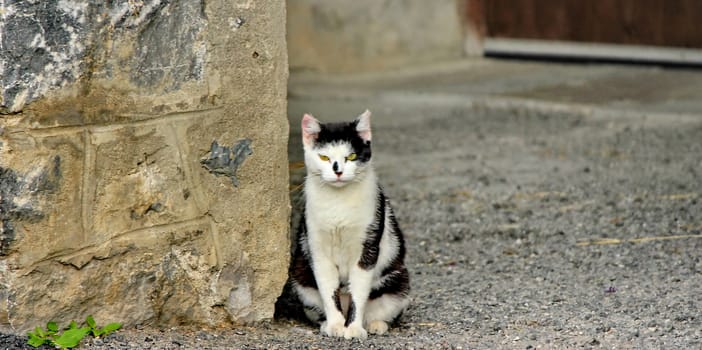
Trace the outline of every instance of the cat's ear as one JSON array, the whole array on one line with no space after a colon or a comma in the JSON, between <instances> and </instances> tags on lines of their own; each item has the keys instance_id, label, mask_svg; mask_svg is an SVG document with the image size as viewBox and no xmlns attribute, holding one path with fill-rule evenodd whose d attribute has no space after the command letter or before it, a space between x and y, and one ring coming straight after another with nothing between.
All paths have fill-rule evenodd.
<instances>
[{"instance_id":1,"label":"cat's ear","mask_svg":"<svg viewBox=\"0 0 702 350\"><path fill-rule=\"evenodd\" d=\"M301 124L303 140L303 145L311 147L314 143L321 129L319 121L309 114L304 114Z\"/></svg>"},{"instance_id":2,"label":"cat's ear","mask_svg":"<svg viewBox=\"0 0 702 350\"><path fill-rule=\"evenodd\" d=\"M364 113L359 116L356 120L356 130L363 141L367 142L371 142L371 130L370 119L371 113L368 109Z\"/></svg>"}]
</instances>

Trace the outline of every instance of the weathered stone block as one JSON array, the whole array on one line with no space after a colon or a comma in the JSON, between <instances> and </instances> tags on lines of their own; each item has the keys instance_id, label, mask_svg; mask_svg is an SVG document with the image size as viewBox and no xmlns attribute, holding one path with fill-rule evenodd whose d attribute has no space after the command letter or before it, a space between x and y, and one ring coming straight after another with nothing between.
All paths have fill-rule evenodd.
<instances>
[{"instance_id":1,"label":"weathered stone block","mask_svg":"<svg viewBox=\"0 0 702 350\"><path fill-rule=\"evenodd\" d=\"M0 52L0 102L0 112L33 111L22 115L24 124L36 126L81 125L93 123L107 123L146 119L160 114L196 110L213 106L217 99L207 93L213 89L205 79L209 45L205 38L208 22L205 17L206 2L181 0L152 0L136 1L120 0L107 2L61 1L11 1L3 6L2 45ZM61 99L43 100L46 95L61 95Z\"/></svg>"},{"instance_id":2,"label":"weathered stone block","mask_svg":"<svg viewBox=\"0 0 702 350\"><path fill-rule=\"evenodd\" d=\"M280 145L276 140L286 138L287 128L280 125L274 129L268 129L268 136L261 134L265 129L256 129L232 126L250 118L264 118L263 112L251 110L249 115L232 115L228 118L202 118L199 123L193 123L185 132L190 151L195 154L207 154L211 146L208 136L214 135L219 144L232 145L245 138L253 140L250 147L253 153L246 158L245 163L236 173L240 186L235 188L228 177L216 176L210 172L198 162L191 163L194 182L200 184L200 188L219 238L218 246L224 260L236 259L243 248L248 265L255 267L246 280L251 289L251 300L263 300L267 302L252 303L251 307L237 312L246 321L252 321L271 314L278 294L269 292L284 284L287 277L287 269L289 250L289 240L278 235L273 235L269 232L288 232L287 223L275 218L289 217L289 201L287 187L270 187L282 177L287 178L287 163L280 162L278 154L288 151L286 145ZM233 293L233 298L245 292L237 288ZM275 257L286 256L282 259L270 259L271 255Z\"/></svg>"},{"instance_id":3,"label":"weathered stone block","mask_svg":"<svg viewBox=\"0 0 702 350\"><path fill-rule=\"evenodd\" d=\"M70 319L80 315L94 314L97 318L108 321L116 321L136 319L153 319L164 324L178 324L210 320L217 323L217 318L210 318L208 312L212 306L227 302L227 296L218 295L214 287L217 276L217 264L216 253L207 219L178 225L173 225L157 230L137 231L108 243L73 254L39 263L29 268L12 271L8 276L11 284L22 283L24 288L11 290L8 310L14 329L27 329L37 325L37 320L54 319Z\"/></svg>"},{"instance_id":4,"label":"weathered stone block","mask_svg":"<svg viewBox=\"0 0 702 350\"><path fill-rule=\"evenodd\" d=\"M192 197L183 161L186 156L182 150L172 124L159 122L118 128L93 129L90 133L91 158L87 161L94 175L86 184L86 196L94 196L89 220L93 224L87 229L94 234L89 240L99 243L121 234L142 228L194 219L205 214L205 208L200 209Z\"/></svg>"},{"instance_id":5,"label":"weathered stone block","mask_svg":"<svg viewBox=\"0 0 702 350\"><path fill-rule=\"evenodd\" d=\"M81 186L84 149L83 133L78 132L31 136L27 133L13 134L5 140L0 151L3 158L0 197L0 215L2 219L2 240L0 240L0 257L12 255L15 259L10 259L10 266L14 268L24 268L49 257L72 252L81 248L88 244L84 239L84 232L81 220Z\"/></svg>"},{"instance_id":6,"label":"weathered stone block","mask_svg":"<svg viewBox=\"0 0 702 350\"><path fill-rule=\"evenodd\" d=\"M144 323L176 325L180 324L229 325L272 318L275 301L287 277L289 203L288 199L286 94L287 90L287 55L285 43L285 5L284 1L166 0L69 1L11 1L3 3L0 31L0 254L0 330L20 333L51 320L66 322L93 314L100 320L122 322L127 326ZM203 166L214 140L227 147L242 139L250 140L251 153L238 160L229 177L216 176Z\"/></svg>"}]
</instances>

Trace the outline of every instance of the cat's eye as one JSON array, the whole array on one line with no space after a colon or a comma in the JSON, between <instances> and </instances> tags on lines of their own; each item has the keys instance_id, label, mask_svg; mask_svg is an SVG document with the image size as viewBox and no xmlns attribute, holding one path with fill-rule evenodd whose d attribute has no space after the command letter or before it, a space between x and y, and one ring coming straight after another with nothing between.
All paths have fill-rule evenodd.
<instances>
[{"instance_id":1,"label":"cat's eye","mask_svg":"<svg viewBox=\"0 0 702 350\"><path fill-rule=\"evenodd\" d=\"M356 153L353 153L349 154L346 158L346 160L351 161L357 160L356 159L357 157Z\"/></svg>"},{"instance_id":2,"label":"cat's eye","mask_svg":"<svg viewBox=\"0 0 702 350\"><path fill-rule=\"evenodd\" d=\"M331 159L327 156L319 154L319 158L323 161L328 161Z\"/></svg>"}]
</instances>

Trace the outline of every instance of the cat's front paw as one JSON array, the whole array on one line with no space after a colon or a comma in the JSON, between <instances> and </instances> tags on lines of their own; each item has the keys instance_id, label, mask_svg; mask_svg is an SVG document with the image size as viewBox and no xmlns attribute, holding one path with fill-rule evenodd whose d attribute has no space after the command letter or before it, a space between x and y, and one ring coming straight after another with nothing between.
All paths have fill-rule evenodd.
<instances>
[{"instance_id":1,"label":"cat's front paw","mask_svg":"<svg viewBox=\"0 0 702 350\"><path fill-rule=\"evenodd\" d=\"M373 320L375 321L371 321L368 325L368 332L372 334L380 335L385 334L388 330L389 326L388 325L385 321L377 320Z\"/></svg>"},{"instance_id":2,"label":"cat's front paw","mask_svg":"<svg viewBox=\"0 0 702 350\"><path fill-rule=\"evenodd\" d=\"M320 329L322 333L327 336L334 337L341 337L345 336L345 331L344 322L333 322L331 323L326 321L321 324Z\"/></svg>"},{"instance_id":3,"label":"cat's front paw","mask_svg":"<svg viewBox=\"0 0 702 350\"><path fill-rule=\"evenodd\" d=\"M344 334L344 338L349 339L355 338L362 339L366 339L367 337L367 331L360 324L352 323L345 330Z\"/></svg>"}]
</instances>

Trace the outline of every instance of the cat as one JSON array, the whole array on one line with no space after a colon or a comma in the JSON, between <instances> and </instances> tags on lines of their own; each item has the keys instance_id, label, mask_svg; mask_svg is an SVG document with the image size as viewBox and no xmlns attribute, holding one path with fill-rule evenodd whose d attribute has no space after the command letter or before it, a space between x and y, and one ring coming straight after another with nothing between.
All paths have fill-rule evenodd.
<instances>
[{"instance_id":1,"label":"cat","mask_svg":"<svg viewBox=\"0 0 702 350\"><path fill-rule=\"evenodd\" d=\"M409 274L404 264L405 242L389 202L379 185L371 161L371 112L367 110L352 122L323 124L309 114L304 115L301 122L304 154L307 174L304 184L305 205L298 230L298 240L291 267L291 279L293 288L304 307L306 316L312 321L320 324L321 333L328 336L365 339L368 334L385 334L390 324L399 317L409 304Z\"/></svg>"}]
</instances>

